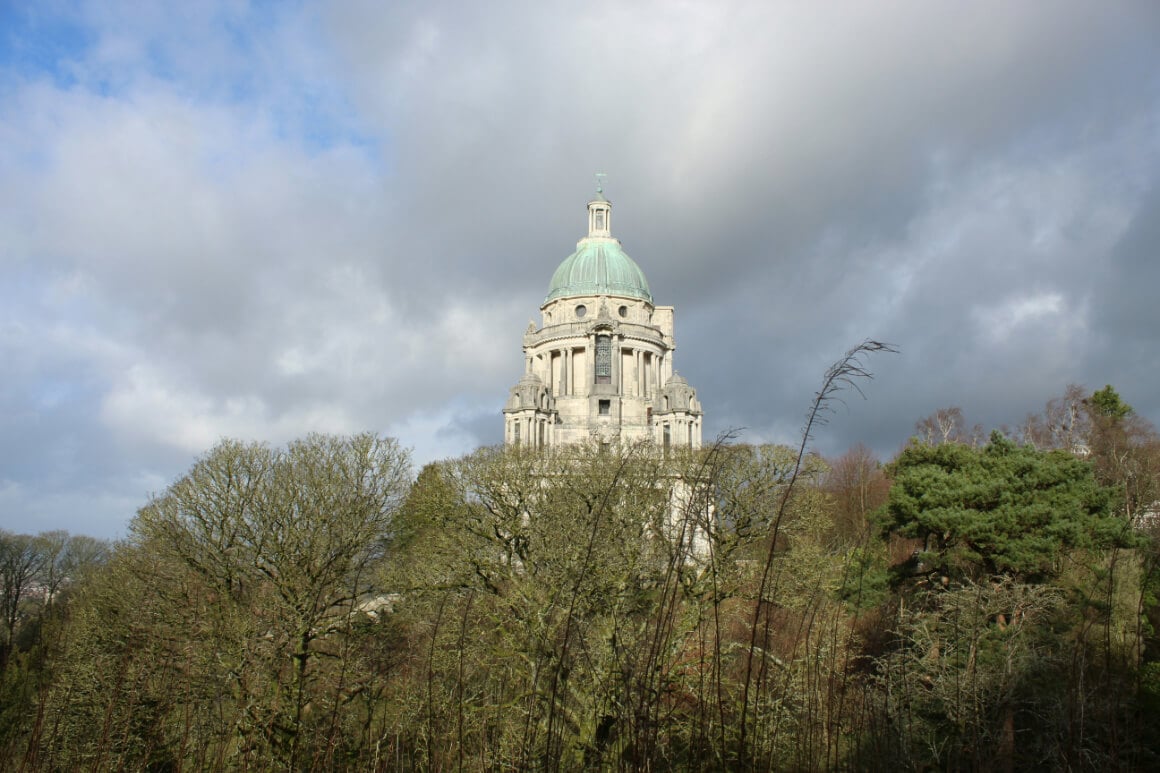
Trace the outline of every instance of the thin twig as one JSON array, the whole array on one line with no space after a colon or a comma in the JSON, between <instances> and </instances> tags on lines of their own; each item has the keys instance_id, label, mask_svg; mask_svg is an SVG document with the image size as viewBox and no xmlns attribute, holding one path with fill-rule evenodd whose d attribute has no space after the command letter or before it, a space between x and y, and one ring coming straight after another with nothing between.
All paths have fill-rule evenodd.
<instances>
[{"instance_id":1,"label":"thin twig","mask_svg":"<svg viewBox=\"0 0 1160 773\"><path fill-rule=\"evenodd\" d=\"M822 387L816 394L806 417L792 475L782 492L770 533L767 553L755 602L751 627L751 634L742 693L741 715L739 726L739 760L743 765L746 758L747 717L754 656L758 648L758 634L761 612L775 556L776 547L782 521L791 495L802 468L803 461L816 428L825 425L836 401L841 402L838 394L847 388L853 388L861 397L866 398L857 381L864 379L872 379L873 375L865 363L869 355L878 352L897 353L898 349L891 344L868 339L849 351L826 371ZM768 640L770 617L767 613L763 631Z\"/></svg>"}]
</instances>

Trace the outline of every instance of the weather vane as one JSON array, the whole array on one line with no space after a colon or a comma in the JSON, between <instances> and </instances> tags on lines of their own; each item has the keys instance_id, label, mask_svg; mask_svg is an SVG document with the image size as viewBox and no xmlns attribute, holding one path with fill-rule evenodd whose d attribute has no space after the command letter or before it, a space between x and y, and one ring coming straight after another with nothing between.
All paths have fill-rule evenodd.
<instances>
[{"instance_id":1,"label":"weather vane","mask_svg":"<svg viewBox=\"0 0 1160 773\"><path fill-rule=\"evenodd\" d=\"M598 193L603 193L603 185L604 179L608 176L604 173L596 173L595 176L597 184L596 191Z\"/></svg>"}]
</instances>

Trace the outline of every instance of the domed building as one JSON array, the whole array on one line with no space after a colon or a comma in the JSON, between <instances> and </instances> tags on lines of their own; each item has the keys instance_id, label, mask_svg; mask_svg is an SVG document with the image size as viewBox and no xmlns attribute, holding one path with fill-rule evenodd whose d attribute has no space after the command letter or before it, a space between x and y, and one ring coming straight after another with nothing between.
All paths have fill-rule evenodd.
<instances>
[{"instance_id":1,"label":"domed building","mask_svg":"<svg viewBox=\"0 0 1160 773\"><path fill-rule=\"evenodd\" d=\"M675 447L701 447L702 411L694 389L673 368L673 306L655 306L645 275L611 234L611 204L598 188L595 198L588 203L588 234L554 272L541 310L541 325L530 322L524 337L525 373L511 392L505 408L505 444L549 447L589 442L605 444L651 441L666 452Z\"/></svg>"}]
</instances>

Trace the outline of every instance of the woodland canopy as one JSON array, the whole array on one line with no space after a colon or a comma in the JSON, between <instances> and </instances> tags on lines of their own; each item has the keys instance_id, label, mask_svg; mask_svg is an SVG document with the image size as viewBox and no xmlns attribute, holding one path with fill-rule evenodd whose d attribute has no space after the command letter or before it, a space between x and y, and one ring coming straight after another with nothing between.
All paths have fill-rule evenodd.
<instances>
[{"instance_id":1,"label":"woodland canopy","mask_svg":"<svg viewBox=\"0 0 1160 773\"><path fill-rule=\"evenodd\" d=\"M81 536L0 534L0 757L9 769L690 770L926 770L1143 769L1160 767L1160 657L1156 512L1160 441L1109 386L1092 394L1073 387L1018 428L968 429L958 408L920 419L912 442L885 464L861 445L831 460L794 448L721 442L700 451L663 458L646 447L540 452L490 448L413 471L407 451L386 437L312 435L280 448L223 440L136 514L127 540L111 545Z\"/></svg>"}]
</instances>

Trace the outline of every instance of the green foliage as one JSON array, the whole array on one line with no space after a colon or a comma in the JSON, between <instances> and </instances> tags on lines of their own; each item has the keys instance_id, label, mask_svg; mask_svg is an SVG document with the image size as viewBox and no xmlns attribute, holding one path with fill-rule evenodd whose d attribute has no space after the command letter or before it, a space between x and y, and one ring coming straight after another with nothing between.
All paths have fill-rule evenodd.
<instances>
[{"instance_id":1,"label":"green foliage","mask_svg":"<svg viewBox=\"0 0 1160 773\"><path fill-rule=\"evenodd\" d=\"M91 579L81 597L62 660L61 677L46 703L54 718L41 741L47 763L59 768L238 767L275 764L289 768L331 766L339 755L366 738L358 732L359 712L339 710L368 688L359 667L373 658L363 639L391 633L375 630L361 610L377 598L376 580L394 515L409 485L409 457L392 441L364 434L347 438L313 435L281 449L224 441L199 460L189 472L143 508L131 525L131 540L119 548L108 570Z\"/></svg>"},{"instance_id":2,"label":"green foliage","mask_svg":"<svg viewBox=\"0 0 1160 773\"><path fill-rule=\"evenodd\" d=\"M897 766L910 769L981 770L1056 768L1064 753L1055 725L1057 706L1065 697L1066 683L1057 676L1067 668L1066 644L1051 629L1065 599L1057 589L1006 580L995 584L967 582L955 589L936 592L935 597L899 613L898 630L901 646L880 661L886 712L898 737Z\"/></svg>"},{"instance_id":3,"label":"green foliage","mask_svg":"<svg viewBox=\"0 0 1160 773\"><path fill-rule=\"evenodd\" d=\"M923 548L913 561L899 569L899 579L932 572L960 580L1007 576L1033 582L1045 580L1057 574L1068 551L1080 548L1102 548L1135 542L1128 524L1112 512L1116 491L1098 483L1089 464L1061 451L1041 451L1014 443L996 432L983 449L955 443L909 445L887 469L894 482L882 518L882 532L922 540Z\"/></svg>"},{"instance_id":4,"label":"green foliage","mask_svg":"<svg viewBox=\"0 0 1160 773\"><path fill-rule=\"evenodd\" d=\"M107 545L102 541L82 536L71 536L63 531L44 532L37 535L13 534L0 530L0 658L0 761L14 753L14 745L35 728L37 719L36 702L54 675L60 637L68 621L69 602L74 591L104 562Z\"/></svg>"},{"instance_id":5,"label":"green foliage","mask_svg":"<svg viewBox=\"0 0 1160 773\"><path fill-rule=\"evenodd\" d=\"M912 445L884 470L865 448L828 463L799 449L725 444L664 459L647 448L491 449L426 466L411 485L406 452L380 438L311 436L281 449L224 441L138 513L129 540L85 568L83 539L40 535L37 584L66 576L51 604L26 593L18 606L9 665L0 678L0 762L21 769L563 770L1153 769L1157 760L1149 732L1160 714L1156 672L1160 550L1134 536L1130 514L1153 500L1151 437L1132 415L1114 421L1073 400L1088 422L1039 422L1054 448L1091 447L1090 462L993 438L985 447L965 446L939 431L939 446ZM892 474L888 503L875 517L887 540L875 539L867 517L885 495Z\"/></svg>"},{"instance_id":6,"label":"green foliage","mask_svg":"<svg viewBox=\"0 0 1160 773\"><path fill-rule=\"evenodd\" d=\"M1160 717L1160 662L1150 662L1142 665L1140 671L1140 699L1141 709L1152 717Z\"/></svg>"},{"instance_id":7,"label":"green foliage","mask_svg":"<svg viewBox=\"0 0 1160 773\"><path fill-rule=\"evenodd\" d=\"M485 449L461 460L425 469L400 513L409 536L403 560L397 564L401 583L414 590L409 605L419 605L440 622L430 631L426 720L423 744L428 765L441 765L436 749L475 748L489 737L493 753L519 767L546 756L571 766L602 756L614 732L623 738L637 709L629 689L640 680L657 679L656 631L641 614L661 597L666 572L674 569L672 543L665 537L681 526L668 520L675 481L664 474L661 460L632 448L619 453L575 448L559 454L537 454L524 449ZM489 696L487 702L462 704L465 695ZM398 720L413 727L416 717L403 715Z\"/></svg>"},{"instance_id":8,"label":"green foliage","mask_svg":"<svg viewBox=\"0 0 1160 773\"><path fill-rule=\"evenodd\" d=\"M884 545L854 547L845 558L842 579L838 594L839 598L859 610L869 610L881 606L889 598L890 580Z\"/></svg>"},{"instance_id":9,"label":"green foliage","mask_svg":"<svg viewBox=\"0 0 1160 773\"><path fill-rule=\"evenodd\" d=\"M30 535L14 534L0 530L0 674L2 674L13 652L22 621L25 617L30 594L42 575L47 560L39 539Z\"/></svg>"},{"instance_id":10,"label":"green foliage","mask_svg":"<svg viewBox=\"0 0 1160 773\"><path fill-rule=\"evenodd\" d=\"M731 596L753 570L749 565L762 557L786 486L793 474L796 458L794 450L786 446L738 444L719 448L703 466L685 469L685 479L702 479L708 482L705 493L712 504L703 527L717 571L714 577L718 593ZM811 481L816 479L824 465L818 457L808 457L803 477Z\"/></svg>"},{"instance_id":11,"label":"green foliage","mask_svg":"<svg viewBox=\"0 0 1160 773\"><path fill-rule=\"evenodd\" d=\"M1096 413L1101 416L1113 419L1123 419L1134 411L1131 406L1123 402L1116 390L1110 385L1106 385L1103 389L1095 391L1089 399Z\"/></svg>"}]
</instances>

